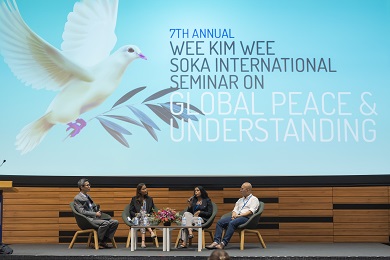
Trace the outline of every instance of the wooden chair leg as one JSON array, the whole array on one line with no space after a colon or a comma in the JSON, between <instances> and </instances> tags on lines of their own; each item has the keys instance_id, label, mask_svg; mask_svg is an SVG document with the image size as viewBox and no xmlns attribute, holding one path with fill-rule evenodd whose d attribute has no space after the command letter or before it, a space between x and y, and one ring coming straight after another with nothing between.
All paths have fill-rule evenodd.
<instances>
[{"instance_id":1,"label":"wooden chair leg","mask_svg":"<svg viewBox=\"0 0 390 260\"><path fill-rule=\"evenodd\" d=\"M98 235L96 230L93 230L94 241L95 249L98 250L99 248Z\"/></svg>"},{"instance_id":2,"label":"wooden chair leg","mask_svg":"<svg viewBox=\"0 0 390 260\"><path fill-rule=\"evenodd\" d=\"M111 240L112 244L114 248L117 248L117 246L114 236Z\"/></svg>"},{"instance_id":3,"label":"wooden chair leg","mask_svg":"<svg viewBox=\"0 0 390 260\"><path fill-rule=\"evenodd\" d=\"M266 248L265 242L264 241L259 231L257 230L245 229L240 232L242 232L246 231L251 233L255 233L257 236L259 240L259 241L264 249ZM244 246L242 246L242 248L244 248ZM241 249L241 247L240 248L242 251L243 249Z\"/></svg>"},{"instance_id":4,"label":"wooden chair leg","mask_svg":"<svg viewBox=\"0 0 390 260\"><path fill-rule=\"evenodd\" d=\"M245 234L245 229L243 230L240 232L239 231L240 241L240 250L244 250L244 246Z\"/></svg>"},{"instance_id":5,"label":"wooden chair leg","mask_svg":"<svg viewBox=\"0 0 390 260\"><path fill-rule=\"evenodd\" d=\"M159 244L157 236L153 239L154 241L154 245L155 243L156 248L159 248Z\"/></svg>"},{"instance_id":6,"label":"wooden chair leg","mask_svg":"<svg viewBox=\"0 0 390 260\"><path fill-rule=\"evenodd\" d=\"M131 239L131 231L130 229L127 237L126 246L126 248L129 248Z\"/></svg>"},{"instance_id":7,"label":"wooden chair leg","mask_svg":"<svg viewBox=\"0 0 390 260\"><path fill-rule=\"evenodd\" d=\"M94 236L95 249L99 250L98 239L97 231L92 229L87 229L89 230L80 230L75 233L71 242L69 246L69 248L72 248L74 244L75 243L78 236L80 234L88 233L88 236L87 247L90 247L92 235Z\"/></svg>"},{"instance_id":8,"label":"wooden chair leg","mask_svg":"<svg viewBox=\"0 0 390 260\"><path fill-rule=\"evenodd\" d=\"M153 230L156 236L153 240L154 240L154 241L156 248L159 248L159 244L157 234L157 230L155 229Z\"/></svg>"},{"instance_id":9,"label":"wooden chair leg","mask_svg":"<svg viewBox=\"0 0 390 260\"><path fill-rule=\"evenodd\" d=\"M87 245L88 249L89 248L91 244L91 239L93 234L91 231L88 236Z\"/></svg>"},{"instance_id":10,"label":"wooden chair leg","mask_svg":"<svg viewBox=\"0 0 390 260\"><path fill-rule=\"evenodd\" d=\"M206 248L205 247L205 232L202 228L202 249Z\"/></svg>"},{"instance_id":11,"label":"wooden chair leg","mask_svg":"<svg viewBox=\"0 0 390 260\"><path fill-rule=\"evenodd\" d=\"M74 235L72 240L68 248L71 249L73 246L75 242L78 235L78 233L77 231Z\"/></svg>"},{"instance_id":12,"label":"wooden chair leg","mask_svg":"<svg viewBox=\"0 0 390 260\"><path fill-rule=\"evenodd\" d=\"M265 243L259 231L255 232L257 233L259 240L263 248L265 249L266 247Z\"/></svg>"},{"instance_id":13,"label":"wooden chair leg","mask_svg":"<svg viewBox=\"0 0 390 260\"><path fill-rule=\"evenodd\" d=\"M205 232L209 233L210 237L211 237L211 241L214 241L214 232L211 230L207 229L203 229L203 231L204 232ZM204 234L204 233L203 234L203 240L204 242L203 241L204 245L206 242L206 238Z\"/></svg>"},{"instance_id":14,"label":"wooden chair leg","mask_svg":"<svg viewBox=\"0 0 390 260\"><path fill-rule=\"evenodd\" d=\"M175 244L175 248L177 248L179 243L180 237L180 229L178 234L177 237Z\"/></svg>"}]
</instances>

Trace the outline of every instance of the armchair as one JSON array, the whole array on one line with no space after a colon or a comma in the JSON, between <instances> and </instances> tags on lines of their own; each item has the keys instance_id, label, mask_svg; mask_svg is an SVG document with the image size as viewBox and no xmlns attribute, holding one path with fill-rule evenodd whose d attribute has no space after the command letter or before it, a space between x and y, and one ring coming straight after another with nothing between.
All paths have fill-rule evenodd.
<instances>
[{"instance_id":1,"label":"armchair","mask_svg":"<svg viewBox=\"0 0 390 260\"><path fill-rule=\"evenodd\" d=\"M126 225L130 226L129 227L133 226L133 222L132 224L128 219L128 217L130 217L129 211L130 209L130 205L128 204L124 209L122 212L122 218ZM130 245L131 237L130 228L129 231L127 238L126 244L126 248L128 248ZM157 236L157 232L155 229L153 230L156 235L155 239L154 237L153 240L154 242L156 247L159 247L159 244Z\"/></svg>"},{"instance_id":2,"label":"armchair","mask_svg":"<svg viewBox=\"0 0 390 260\"><path fill-rule=\"evenodd\" d=\"M267 248L266 247L265 243L260 233L257 229L258 229L258 224L260 220L261 215L264 209L264 202L259 201L261 202L260 203L258 210L248 219L248 221L243 224L242 224L234 231L239 233L240 239L240 250L244 250L244 248L245 232L254 233L256 234L263 248ZM221 218L227 217L231 216L231 212L224 214Z\"/></svg>"},{"instance_id":3,"label":"armchair","mask_svg":"<svg viewBox=\"0 0 390 260\"><path fill-rule=\"evenodd\" d=\"M81 230L77 231L74 235L72 240L69 246L69 249L72 248L79 234L89 234L87 243L87 247L91 246L92 235L94 239L94 246L97 251L99 249L98 238L97 230L100 227L91 221L85 216L79 213L74 207L74 202L70 202L70 207L73 213L76 220L76 222L78 226ZM103 212L101 218L104 219L111 219L111 216ZM117 248L117 246L114 237L111 242L114 247Z\"/></svg>"},{"instance_id":4,"label":"armchair","mask_svg":"<svg viewBox=\"0 0 390 260\"><path fill-rule=\"evenodd\" d=\"M216 205L213 201L212 203L213 209L211 217L204 223L202 225L202 248L205 248L205 232L206 232L211 236L211 240L213 240L214 236L213 230L209 229L213 223L215 218L218 211L217 203ZM179 242L180 233L179 233L176 240L175 247L177 247ZM189 239L189 245L193 244L192 243L192 239ZM187 208L180 213L183 214L187 211ZM194 229L194 231L197 231L197 229Z\"/></svg>"}]
</instances>

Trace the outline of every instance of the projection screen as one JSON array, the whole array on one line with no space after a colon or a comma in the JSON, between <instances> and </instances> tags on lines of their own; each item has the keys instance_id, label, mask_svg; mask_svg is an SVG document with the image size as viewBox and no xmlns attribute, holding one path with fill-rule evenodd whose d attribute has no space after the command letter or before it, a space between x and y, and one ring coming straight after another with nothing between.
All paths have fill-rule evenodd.
<instances>
[{"instance_id":1,"label":"projection screen","mask_svg":"<svg viewBox=\"0 0 390 260\"><path fill-rule=\"evenodd\" d=\"M289 176L388 175L390 166L387 152L390 145L390 87L390 11L389 1L350 0L342 1L269 0L177 1L169 0L117 1L19 0L15 4L2 2L0 33L1 112L0 161L7 160L0 168L1 175L46 176L190 176Z\"/></svg>"}]
</instances>

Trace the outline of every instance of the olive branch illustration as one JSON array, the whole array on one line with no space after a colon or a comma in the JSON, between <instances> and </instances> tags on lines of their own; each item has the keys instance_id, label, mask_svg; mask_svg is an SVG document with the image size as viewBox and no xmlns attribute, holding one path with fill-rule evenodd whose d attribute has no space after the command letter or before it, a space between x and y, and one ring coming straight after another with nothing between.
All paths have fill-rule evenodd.
<instances>
[{"instance_id":1,"label":"olive branch illustration","mask_svg":"<svg viewBox=\"0 0 390 260\"><path fill-rule=\"evenodd\" d=\"M130 91L117 100L111 108L111 109L100 114L94 117L89 120L97 119L105 130L116 140L124 146L129 147L129 145L124 135L133 135L130 131L113 121L112 119L128 123L143 128L158 142L158 138L155 130L161 131L155 122L145 113L133 105L125 103L137 94L145 89L147 86L143 86ZM205 115L202 111L193 105L182 102L171 101L163 103L150 103L150 102L162 97L179 89L180 88L168 88L159 91L151 95L144 100L140 104L148 108L164 122L169 125L178 129L179 125L176 119L181 120L188 123L188 120L198 121L198 118L193 114L189 114L189 110L194 111L201 115ZM135 119L129 116L119 115L112 114L113 111L125 107L138 119ZM74 131L67 135L72 137L75 135Z\"/></svg>"}]
</instances>

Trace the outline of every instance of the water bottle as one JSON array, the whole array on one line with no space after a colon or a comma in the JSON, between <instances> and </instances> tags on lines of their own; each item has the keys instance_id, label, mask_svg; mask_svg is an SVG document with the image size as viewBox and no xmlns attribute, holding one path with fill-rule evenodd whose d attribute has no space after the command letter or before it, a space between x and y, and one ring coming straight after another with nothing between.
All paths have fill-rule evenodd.
<instances>
[{"instance_id":1,"label":"water bottle","mask_svg":"<svg viewBox=\"0 0 390 260\"><path fill-rule=\"evenodd\" d=\"M186 219L183 215L182 220L182 224L181 222L182 226L186 226Z\"/></svg>"},{"instance_id":2,"label":"water bottle","mask_svg":"<svg viewBox=\"0 0 390 260\"><path fill-rule=\"evenodd\" d=\"M144 224L143 222L144 226L148 226L150 224L148 223L149 221L147 216L144 216L144 220L143 218L144 222L143 220Z\"/></svg>"},{"instance_id":3,"label":"water bottle","mask_svg":"<svg viewBox=\"0 0 390 260\"><path fill-rule=\"evenodd\" d=\"M197 222L197 226L201 226L202 224L202 218L200 217L198 217Z\"/></svg>"}]
</instances>

